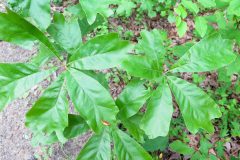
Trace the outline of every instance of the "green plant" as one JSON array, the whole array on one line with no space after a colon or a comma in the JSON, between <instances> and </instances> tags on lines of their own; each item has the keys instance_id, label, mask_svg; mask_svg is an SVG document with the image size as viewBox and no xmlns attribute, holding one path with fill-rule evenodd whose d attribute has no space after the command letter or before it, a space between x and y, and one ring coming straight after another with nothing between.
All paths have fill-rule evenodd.
<instances>
[{"instance_id":1,"label":"green plant","mask_svg":"<svg viewBox=\"0 0 240 160\"><path fill-rule=\"evenodd\" d=\"M123 66L130 75L147 79L155 84L154 90L148 103L147 110L141 122L141 127L149 137L154 138L158 136L167 136L169 126L173 111L172 104L171 92L173 93L182 113L186 126L192 133L196 133L200 128L213 133L213 127L209 121L213 118L219 117L221 114L216 103L202 91L194 85L187 82L176 77L175 76L177 72L201 72L214 70L233 62L237 56L232 53L232 42L228 40L222 39L220 35L215 33L192 46L167 72L164 72L164 55L166 51L163 44L167 38L161 31L153 30L152 32L144 31L142 33L142 38L139 42L137 48L141 54L133 55L129 56L128 60L124 61ZM206 58L210 56L218 59L218 62L213 62L211 58ZM222 44L222 48L213 44ZM221 63L219 59L225 59ZM162 113L165 113L163 117Z\"/></svg>"},{"instance_id":2,"label":"green plant","mask_svg":"<svg viewBox=\"0 0 240 160\"><path fill-rule=\"evenodd\" d=\"M239 28L239 10L238 8L239 4L239 0L231 0L227 1L219 0L200 0L194 1L186 0L182 0L178 2L171 0L134 0L130 3L129 0L115 0L108 2L114 4L118 4L117 11L118 15L123 15L123 14L127 17L129 17L133 9L137 10L138 19L142 19L143 13L147 12L147 15L151 18L156 17L159 13L163 17L168 16L168 21L171 23L175 23L178 35L182 38L188 30L187 20L193 20L195 25L196 35L202 37L203 37L213 29L212 23L217 23L219 31L220 29L223 32L227 32L225 31L231 29L231 32L237 28ZM204 16L203 12L209 13Z\"/></svg>"},{"instance_id":3,"label":"green plant","mask_svg":"<svg viewBox=\"0 0 240 160\"><path fill-rule=\"evenodd\" d=\"M11 101L21 96L31 88L58 70L58 74L56 79L43 93L33 106L26 116L26 126L32 130L35 136L35 141L43 144L47 144L59 141L64 142L68 139L87 131L90 127L96 133L81 152L78 159L88 159L90 153L90 157L110 159L110 137L113 137L114 143L119 147L115 147L117 155L120 159L124 159L124 156L130 156L119 153L128 153L125 143L131 142L132 147L128 145L128 150L132 149L132 153L138 153L140 158L150 158L146 151L136 142L126 134L116 128L116 116L118 109L114 101L105 87L104 80L101 75L90 71L91 70L99 70L114 67L118 65L132 48L132 45L127 41L121 40L116 33L112 33L94 38L83 44L81 37L81 29L76 18L66 20L62 14L55 13L53 23L48 27L47 31L55 43L52 43L43 33L30 23L11 10L7 9L7 13L0 13L0 31L1 35L0 39L20 45L29 44L33 44L36 40L40 45L39 55L27 64L22 63L10 64L1 63L0 71L1 79L1 101L0 106L1 110ZM41 69L42 62L45 62L54 56L58 59L60 66L49 67L51 69ZM67 95L69 95L74 104L75 108L81 115L69 114L69 105ZM57 45L61 47L60 52L56 48ZM95 143L93 150L91 142ZM89 146L92 152L88 152L88 148Z\"/></svg>"},{"instance_id":4,"label":"green plant","mask_svg":"<svg viewBox=\"0 0 240 160\"><path fill-rule=\"evenodd\" d=\"M198 42L193 42L177 48L170 48L167 32L155 29L151 31L143 30L140 38L135 48L129 41L123 40L115 33L108 33L106 26L101 26L105 19L114 13L109 4L116 4L116 1L98 0L82 0L79 4L68 7L63 14L55 12L52 21L50 14L50 1L32 2L36 5L29 5L31 1L21 2L11 0L10 5L18 14L7 8L7 13L0 13L0 39L27 48L37 45L39 49L38 54L27 63L18 63L14 64L0 63L0 110L12 101L20 97L34 86L53 74L57 77L43 93L26 115L26 125L33 132L35 144L51 144L58 141L64 143L68 140L91 130L93 135L76 158L81 160L96 159L130 159L145 160L152 159L148 151L164 150L168 144L168 135L173 112L173 95L177 103L187 128L193 135L200 130L213 133L215 129L210 120L221 117L221 112L216 102L208 95L195 85L179 78L179 73L186 72L195 73L194 82L202 82L196 73L212 71L235 64L236 55L233 50L234 40L239 41L236 37L228 34L229 30L212 30L206 31L206 20L201 17L196 18L196 30L203 39ZM108 84L103 74L98 71L118 67L126 84L124 89L114 102L108 90ZM173 10L178 14L176 21L180 25L187 25L182 21L187 15L186 8L194 12L198 12L195 5L187 1L183 2ZM169 146L179 153L192 155L195 151L178 140ZM93 31L99 26L104 29L100 36L89 38ZM145 4L141 1L143 6L151 13L153 7L152 0ZM173 59L169 64L169 54L173 50L173 56L181 57L176 63ZM79 114L69 114L69 102L73 102L74 110ZM209 147L205 140L202 144L201 154L206 152ZM238 125L233 122L232 134L238 134ZM47 62L54 58L58 61L58 65L50 66ZM229 4L228 11L232 14L238 16L233 6ZM117 83L121 80L118 75L110 75ZM118 10L129 15L129 10L124 11L122 7ZM42 19L37 19L42 12L46 17ZM132 33L126 33L125 38L131 37ZM186 27L178 33L185 34ZM114 154L111 153L113 143ZM39 10L39 12L33 13L33 10ZM149 147L149 142L155 144ZM163 3L163 1L156 1L156 3ZM234 28L229 31L238 31ZM202 0L198 3L205 4ZM92 3L96 4L93 9Z\"/></svg>"}]
</instances>

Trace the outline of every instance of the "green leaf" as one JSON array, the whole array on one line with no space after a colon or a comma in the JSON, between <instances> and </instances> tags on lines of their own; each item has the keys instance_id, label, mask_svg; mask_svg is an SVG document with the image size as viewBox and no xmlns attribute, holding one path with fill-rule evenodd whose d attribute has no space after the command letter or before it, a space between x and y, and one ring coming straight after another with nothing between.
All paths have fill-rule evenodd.
<instances>
[{"instance_id":1,"label":"green leaf","mask_svg":"<svg viewBox=\"0 0 240 160\"><path fill-rule=\"evenodd\" d=\"M203 72L215 70L222 67L226 66L231 63L236 59L236 55L233 53L232 49L233 45L232 41L224 39L218 34L213 34L203 39L190 48L171 68L172 68L171 72Z\"/></svg>"},{"instance_id":2,"label":"green leaf","mask_svg":"<svg viewBox=\"0 0 240 160\"><path fill-rule=\"evenodd\" d=\"M168 76L168 82L171 89L179 107L184 120L187 127L189 131L195 134L200 128L212 133L214 130L214 128L211 122L211 119L217 118L221 117L221 113L219 109L217 104L203 91L195 85L178 78L173 76Z\"/></svg>"},{"instance_id":3,"label":"green leaf","mask_svg":"<svg viewBox=\"0 0 240 160\"><path fill-rule=\"evenodd\" d=\"M127 135L127 134L122 131L118 129L115 129L112 134L114 145L114 150L117 157L117 159L122 160L131 160L135 159L140 160L152 160L151 156L133 139Z\"/></svg>"},{"instance_id":4,"label":"green leaf","mask_svg":"<svg viewBox=\"0 0 240 160\"><path fill-rule=\"evenodd\" d=\"M208 8L212 8L216 6L215 0L198 0L198 1L203 7Z\"/></svg>"},{"instance_id":5,"label":"green leaf","mask_svg":"<svg viewBox=\"0 0 240 160\"><path fill-rule=\"evenodd\" d=\"M29 16L38 24L40 28L45 29L49 26L51 22L50 5L50 0L20 0L22 1L16 0L11 0L10 3L11 6L15 6L12 8L16 10L19 12L23 12L26 13L22 16L28 17Z\"/></svg>"},{"instance_id":6,"label":"green leaf","mask_svg":"<svg viewBox=\"0 0 240 160\"><path fill-rule=\"evenodd\" d=\"M102 85L105 89L110 90L108 80L107 82L106 75L105 74L101 72L97 72L97 73L93 71L81 71L83 72L96 80Z\"/></svg>"},{"instance_id":7,"label":"green leaf","mask_svg":"<svg viewBox=\"0 0 240 160\"><path fill-rule=\"evenodd\" d=\"M68 109L69 105L68 103L65 84L65 79L64 74L63 74L58 77L56 81L55 81L46 89L42 95L36 102L26 115L26 126L32 130L34 132L40 132L51 133L54 131L58 131L63 132L63 131L68 125Z\"/></svg>"},{"instance_id":8,"label":"green leaf","mask_svg":"<svg viewBox=\"0 0 240 160\"><path fill-rule=\"evenodd\" d=\"M28 16L29 10L27 9L29 6L29 0L7 0L7 2L6 0L7 4L11 9L19 14L24 17Z\"/></svg>"},{"instance_id":9,"label":"green leaf","mask_svg":"<svg viewBox=\"0 0 240 160\"><path fill-rule=\"evenodd\" d=\"M23 96L23 94L42 81L55 71L55 69L53 69L41 71L35 66L30 64L20 64L22 63L12 64L0 63L0 110L1 110L8 104L12 101L19 97Z\"/></svg>"},{"instance_id":10,"label":"green leaf","mask_svg":"<svg viewBox=\"0 0 240 160\"><path fill-rule=\"evenodd\" d=\"M193 42L188 42L186 43L181 45L175 46L173 48L173 52L174 56L180 57L184 55L194 44Z\"/></svg>"},{"instance_id":11,"label":"green leaf","mask_svg":"<svg viewBox=\"0 0 240 160\"><path fill-rule=\"evenodd\" d=\"M33 46L34 42L37 39L33 35L29 33L29 30L25 29L24 26L30 28L38 31L34 33L40 33L41 37L43 35L39 30L28 22L23 19L15 13L10 10L6 10L9 12L7 13L0 13L0 39L5 41L9 42L22 46L27 49L29 49ZM21 23L22 24L25 23L22 27Z\"/></svg>"},{"instance_id":12,"label":"green leaf","mask_svg":"<svg viewBox=\"0 0 240 160\"><path fill-rule=\"evenodd\" d=\"M68 126L64 129L63 134L63 136L67 139L75 138L76 137L80 135L81 135L89 130L89 128L87 124L83 118L81 116L72 114L68 114ZM42 132L33 132L33 137L32 142L34 146L45 145L49 145L55 143L59 141L57 136L56 133L57 132L54 132L50 134L46 134Z\"/></svg>"},{"instance_id":13,"label":"green leaf","mask_svg":"<svg viewBox=\"0 0 240 160\"><path fill-rule=\"evenodd\" d=\"M152 0L141 0L141 4L140 9L144 11L147 11L148 12L148 16L151 18L156 17L156 10L155 12L153 8L155 4L156 3Z\"/></svg>"},{"instance_id":14,"label":"green leaf","mask_svg":"<svg viewBox=\"0 0 240 160\"><path fill-rule=\"evenodd\" d=\"M185 21L181 21L179 25L177 27L177 32L179 36L179 37L183 37L187 31L188 27L186 22Z\"/></svg>"},{"instance_id":15,"label":"green leaf","mask_svg":"<svg viewBox=\"0 0 240 160\"><path fill-rule=\"evenodd\" d=\"M40 0L42 1L36 0L30 0L30 4L29 11L30 16L34 19L41 28L45 29L49 26L51 22L50 7L50 0Z\"/></svg>"},{"instance_id":16,"label":"green leaf","mask_svg":"<svg viewBox=\"0 0 240 160\"><path fill-rule=\"evenodd\" d=\"M206 157L205 157L198 151L196 152L192 155L191 156L191 160L204 160L208 158Z\"/></svg>"},{"instance_id":17,"label":"green leaf","mask_svg":"<svg viewBox=\"0 0 240 160\"><path fill-rule=\"evenodd\" d=\"M176 16L176 27L179 27L182 21L183 21L181 17L180 16Z\"/></svg>"},{"instance_id":18,"label":"green leaf","mask_svg":"<svg viewBox=\"0 0 240 160\"><path fill-rule=\"evenodd\" d=\"M153 152L158 150L163 151L168 147L169 139L169 137L157 137L153 139L147 139L143 145L144 149L148 151Z\"/></svg>"},{"instance_id":19,"label":"green leaf","mask_svg":"<svg viewBox=\"0 0 240 160\"><path fill-rule=\"evenodd\" d=\"M165 57L166 50L163 45L167 38L167 36L166 32L159 30L154 29L150 32L145 30L141 32L141 35L142 39L140 39L138 44L136 48L137 52L142 54L134 55L136 56L130 55L129 55L127 59L122 63L122 67L127 70L127 72L131 75L138 77L149 79L153 79L158 78L162 75L163 69L164 55Z\"/></svg>"},{"instance_id":20,"label":"green leaf","mask_svg":"<svg viewBox=\"0 0 240 160\"><path fill-rule=\"evenodd\" d=\"M72 56L70 58L68 65L74 68L76 68L84 70L99 70L116 67L117 66L128 56L128 52L132 50L132 46L128 41L122 40L119 38L118 34L114 33L112 33L105 35L96 37L90 40L85 44L80 47L76 53Z\"/></svg>"},{"instance_id":21,"label":"green leaf","mask_svg":"<svg viewBox=\"0 0 240 160\"><path fill-rule=\"evenodd\" d=\"M30 63L35 65L37 66L41 66L43 65L48 61L54 57L54 53L53 55L52 53L47 47L42 44L39 45L38 53L32 58L31 59Z\"/></svg>"},{"instance_id":22,"label":"green leaf","mask_svg":"<svg viewBox=\"0 0 240 160\"><path fill-rule=\"evenodd\" d=\"M149 92L144 85L144 81L141 81L137 79L133 80L124 88L124 89L120 95L119 94L117 101L116 99L116 104L119 108L119 114L118 114L121 119L126 119L136 114L144 104L149 97Z\"/></svg>"},{"instance_id":23,"label":"green leaf","mask_svg":"<svg viewBox=\"0 0 240 160\"><path fill-rule=\"evenodd\" d=\"M21 17L19 15L8 9L7 8L7 13L0 13L0 39L9 42L29 48L34 44L34 41L38 40L38 41L49 49L52 53L58 57L59 57L59 54L52 44L50 42L46 36L38 29L30 23Z\"/></svg>"},{"instance_id":24,"label":"green leaf","mask_svg":"<svg viewBox=\"0 0 240 160\"><path fill-rule=\"evenodd\" d=\"M220 141L219 141L217 142L216 143L216 150L218 157L223 158L224 157L224 153L225 147L224 146L224 142Z\"/></svg>"},{"instance_id":25,"label":"green leaf","mask_svg":"<svg viewBox=\"0 0 240 160\"><path fill-rule=\"evenodd\" d=\"M240 44L240 30L230 28L228 29L219 30L219 32L224 39L226 39L235 40L238 44L239 46Z\"/></svg>"},{"instance_id":26,"label":"green leaf","mask_svg":"<svg viewBox=\"0 0 240 160\"><path fill-rule=\"evenodd\" d=\"M182 0L181 4L187 9L191 12L195 13L196 15L199 11L199 9L196 3L191 2L193 1L187 0Z\"/></svg>"},{"instance_id":27,"label":"green leaf","mask_svg":"<svg viewBox=\"0 0 240 160\"><path fill-rule=\"evenodd\" d=\"M87 18L81 6L81 4L76 4L78 5L71 6L66 9L70 12L71 12L71 13L79 18L79 25L81 30L82 36L83 36L89 33L104 22L105 22L105 20L103 16L99 14L98 13L96 19L93 24L90 25L87 20Z\"/></svg>"},{"instance_id":28,"label":"green leaf","mask_svg":"<svg viewBox=\"0 0 240 160\"><path fill-rule=\"evenodd\" d=\"M59 141L57 136L55 132L51 133L53 134L47 135L42 132L33 132L32 138L31 141L31 145L35 147L35 146L46 145L50 145Z\"/></svg>"},{"instance_id":29,"label":"green leaf","mask_svg":"<svg viewBox=\"0 0 240 160\"><path fill-rule=\"evenodd\" d=\"M225 75L239 74L240 76L240 66L239 68L240 60L240 55L238 55L235 61L226 67L227 71L226 73L225 71Z\"/></svg>"},{"instance_id":30,"label":"green leaf","mask_svg":"<svg viewBox=\"0 0 240 160\"><path fill-rule=\"evenodd\" d=\"M72 53L79 47L82 41L81 32L77 19L72 19L68 21L66 21L63 15L59 13L55 12L54 17L54 22L48 29L49 34L54 38L57 43L67 51L67 52Z\"/></svg>"},{"instance_id":31,"label":"green leaf","mask_svg":"<svg viewBox=\"0 0 240 160\"><path fill-rule=\"evenodd\" d=\"M212 160L218 160L219 159L216 155L212 154L209 154L209 159Z\"/></svg>"},{"instance_id":32,"label":"green leaf","mask_svg":"<svg viewBox=\"0 0 240 160\"><path fill-rule=\"evenodd\" d=\"M239 65L240 63L240 56L238 55L235 61L227 66L218 70L218 81L231 82L231 77L233 74L237 74L240 75L240 69Z\"/></svg>"},{"instance_id":33,"label":"green leaf","mask_svg":"<svg viewBox=\"0 0 240 160\"><path fill-rule=\"evenodd\" d=\"M227 12L229 15L233 15L240 16L240 0L232 0L229 5L228 10L227 8Z\"/></svg>"},{"instance_id":34,"label":"green leaf","mask_svg":"<svg viewBox=\"0 0 240 160\"><path fill-rule=\"evenodd\" d=\"M231 22L227 22L228 20L226 18L225 13L220 11L216 11L214 15L215 17L216 22L217 22L218 27L219 31L220 29L223 30L221 29L226 29L230 28Z\"/></svg>"},{"instance_id":35,"label":"green leaf","mask_svg":"<svg viewBox=\"0 0 240 160\"><path fill-rule=\"evenodd\" d=\"M150 32L146 30L141 31L141 38L138 42L137 46L136 47L137 52L144 54L147 57L153 61L154 64L155 62L159 70L162 69L162 65L164 60L164 56L166 52L166 50L164 47L164 41L166 41L167 37L167 33L164 31L155 29Z\"/></svg>"},{"instance_id":36,"label":"green leaf","mask_svg":"<svg viewBox=\"0 0 240 160\"><path fill-rule=\"evenodd\" d=\"M111 146L110 141L111 143L110 135L108 131L104 130L101 134L97 135L98 134L93 135L83 148L77 158L77 160L110 160L111 158Z\"/></svg>"},{"instance_id":37,"label":"green leaf","mask_svg":"<svg viewBox=\"0 0 240 160\"><path fill-rule=\"evenodd\" d=\"M167 17L169 23L174 23L176 20L176 18L172 11L169 11L168 15L168 19Z\"/></svg>"},{"instance_id":38,"label":"green leaf","mask_svg":"<svg viewBox=\"0 0 240 160\"><path fill-rule=\"evenodd\" d=\"M209 149L212 148L213 144L212 146L212 142L211 144L207 139L203 138L200 140L200 145L199 150L202 154L208 156Z\"/></svg>"},{"instance_id":39,"label":"green leaf","mask_svg":"<svg viewBox=\"0 0 240 160\"><path fill-rule=\"evenodd\" d=\"M89 130L89 127L85 121L81 116L72 114L69 114L68 117L68 126L65 128L63 133L65 138L70 139L78 136L81 135Z\"/></svg>"},{"instance_id":40,"label":"green leaf","mask_svg":"<svg viewBox=\"0 0 240 160\"><path fill-rule=\"evenodd\" d=\"M142 78L151 79L157 79L161 77L163 72L162 68L161 70L158 69L158 65L152 60L151 60L145 56L141 55L129 55L128 58L123 61L121 67L126 70L128 74L133 76Z\"/></svg>"},{"instance_id":41,"label":"green leaf","mask_svg":"<svg viewBox=\"0 0 240 160\"><path fill-rule=\"evenodd\" d=\"M145 131L145 134L151 139L153 139L160 136L167 136L168 134L173 111L173 107L172 100L171 92L167 84L167 83L164 82L153 92L151 97L147 105L147 109L145 114L141 122L140 128Z\"/></svg>"},{"instance_id":42,"label":"green leaf","mask_svg":"<svg viewBox=\"0 0 240 160\"><path fill-rule=\"evenodd\" d=\"M178 153L185 155L192 155L194 153L194 149L190 147L184 143L178 140L175 141L170 144L170 146L171 150Z\"/></svg>"},{"instance_id":43,"label":"green leaf","mask_svg":"<svg viewBox=\"0 0 240 160\"><path fill-rule=\"evenodd\" d=\"M223 0L215 0L216 4L216 7L219 9L226 9L228 6L231 0L230 1L228 0L227 1Z\"/></svg>"},{"instance_id":44,"label":"green leaf","mask_svg":"<svg viewBox=\"0 0 240 160\"><path fill-rule=\"evenodd\" d=\"M130 0L118 0L117 4L118 6L117 10L116 11L117 14L120 15L124 15L125 13L126 17L129 17L132 13L133 8L137 7L136 6L136 4Z\"/></svg>"},{"instance_id":45,"label":"green leaf","mask_svg":"<svg viewBox=\"0 0 240 160\"><path fill-rule=\"evenodd\" d=\"M84 11L87 17L88 22L91 26L93 24L96 19L97 15L97 14L101 14L103 16L107 18L108 17L112 15L113 13L113 11L109 8L109 4L111 4L111 1L107 0L81 0L79 3L81 4L82 8Z\"/></svg>"},{"instance_id":46,"label":"green leaf","mask_svg":"<svg viewBox=\"0 0 240 160\"><path fill-rule=\"evenodd\" d=\"M184 19L185 18L187 17L187 13L185 9L182 5L178 5L176 9L175 7L174 10L180 17Z\"/></svg>"},{"instance_id":47,"label":"green leaf","mask_svg":"<svg viewBox=\"0 0 240 160\"><path fill-rule=\"evenodd\" d=\"M198 33L201 37L204 37L207 31L207 30L208 27L207 22L204 17L199 17L201 16L195 18L195 28Z\"/></svg>"},{"instance_id":48,"label":"green leaf","mask_svg":"<svg viewBox=\"0 0 240 160\"><path fill-rule=\"evenodd\" d=\"M128 133L135 139L139 142L144 142L144 135L145 137L144 131L140 129L139 124L140 120L141 122L142 116L141 114L137 114L127 119L121 120L121 121L123 125L127 130Z\"/></svg>"},{"instance_id":49,"label":"green leaf","mask_svg":"<svg viewBox=\"0 0 240 160\"><path fill-rule=\"evenodd\" d=\"M104 23L105 21L104 17L98 14L96 19L94 23L90 25L88 23L86 18L79 20L79 23L81 30L83 36L86 35L92 31L96 28Z\"/></svg>"},{"instance_id":50,"label":"green leaf","mask_svg":"<svg viewBox=\"0 0 240 160\"><path fill-rule=\"evenodd\" d=\"M66 78L67 76L67 87L69 95L75 107L80 114L86 121L87 123L94 131L99 133L102 129L104 125L104 122L109 123L111 126L116 120L116 115L118 111L118 109L115 104L111 96L105 88L96 80L90 76L82 72L75 69L70 68L67 73Z\"/></svg>"}]
</instances>

